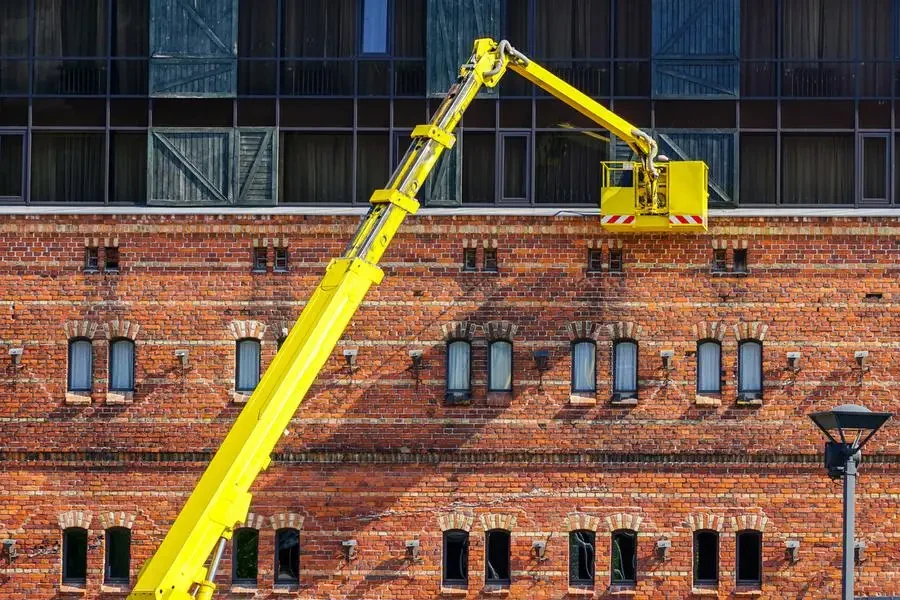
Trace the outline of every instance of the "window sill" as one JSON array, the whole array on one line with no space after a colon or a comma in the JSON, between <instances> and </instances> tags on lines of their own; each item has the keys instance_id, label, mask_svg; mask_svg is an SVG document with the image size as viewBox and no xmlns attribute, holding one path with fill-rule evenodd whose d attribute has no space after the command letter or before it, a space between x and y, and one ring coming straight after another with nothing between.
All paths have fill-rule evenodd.
<instances>
[{"instance_id":1,"label":"window sill","mask_svg":"<svg viewBox=\"0 0 900 600\"><path fill-rule=\"evenodd\" d=\"M752 398L750 399L740 399L736 400L736 405L746 407L757 407L762 406L763 403L762 398Z\"/></svg>"},{"instance_id":2,"label":"window sill","mask_svg":"<svg viewBox=\"0 0 900 600\"><path fill-rule=\"evenodd\" d=\"M587 393L580 392L570 394L569 399L569 404L573 406L592 406L596 405L596 395L587 395Z\"/></svg>"},{"instance_id":3,"label":"window sill","mask_svg":"<svg viewBox=\"0 0 900 600\"><path fill-rule=\"evenodd\" d=\"M133 403L134 395L134 391L108 391L106 398L106 404L129 404Z\"/></svg>"},{"instance_id":4,"label":"window sill","mask_svg":"<svg viewBox=\"0 0 900 600\"><path fill-rule=\"evenodd\" d=\"M714 394L703 394L699 393L695 395L695 404L699 406L721 406L721 396Z\"/></svg>"},{"instance_id":5,"label":"window sill","mask_svg":"<svg viewBox=\"0 0 900 600\"><path fill-rule=\"evenodd\" d=\"M252 393L234 391L232 395L232 403L236 404L240 404L242 405L247 403L251 397Z\"/></svg>"},{"instance_id":6,"label":"window sill","mask_svg":"<svg viewBox=\"0 0 900 600\"><path fill-rule=\"evenodd\" d=\"M92 400L91 392L85 391L81 392L71 391L67 391L65 398L65 403L73 405L87 405L91 404Z\"/></svg>"},{"instance_id":7,"label":"window sill","mask_svg":"<svg viewBox=\"0 0 900 600\"><path fill-rule=\"evenodd\" d=\"M762 592L761 588L757 587L739 586L735 589L734 594L735 596L744 597L762 597Z\"/></svg>"},{"instance_id":8,"label":"window sill","mask_svg":"<svg viewBox=\"0 0 900 600\"><path fill-rule=\"evenodd\" d=\"M627 597L636 595L636 588L632 585L611 585L607 592L607 595L621 597Z\"/></svg>"},{"instance_id":9,"label":"window sill","mask_svg":"<svg viewBox=\"0 0 900 600\"><path fill-rule=\"evenodd\" d=\"M272 591L272 595L297 595L300 591L300 586L297 584L275 584Z\"/></svg>"},{"instance_id":10,"label":"window sill","mask_svg":"<svg viewBox=\"0 0 900 600\"><path fill-rule=\"evenodd\" d=\"M636 396L624 397L618 397L614 395L610 401L610 405L615 406L636 406L638 403L638 399Z\"/></svg>"},{"instance_id":11,"label":"window sill","mask_svg":"<svg viewBox=\"0 0 900 600\"><path fill-rule=\"evenodd\" d=\"M442 586L440 590L440 595L445 596L463 597L468 595L468 590L466 587L462 587Z\"/></svg>"},{"instance_id":12,"label":"window sill","mask_svg":"<svg viewBox=\"0 0 900 600\"><path fill-rule=\"evenodd\" d=\"M572 596L576 596L584 598L591 597L595 596L595 591L593 588L585 587L569 586L567 591L567 595Z\"/></svg>"},{"instance_id":13,"label":"window sill","mask_svg":"<svg viewBox=\"0 0 900 600\"><path fill-rule=\"evenodd\" d=\"M125 583L117 584L106 583L101 585L100 593L129 593L131 590L130 585Z\"/></svg>"},{"instance_id":14,"label":"window sill","mask_svg":"<svg viewBox=\"0 0 900 600\"><path fill-rule=\"evenodd\" d=\"M229 589L229 592L233 594L252 595L258 593L259 589L256 585L232 584Z\"/></svg>"},{"instance_id":15,"label":"window sill","mask_svg":"<svg viewBox=\"0 0 900 600\"><path fill-rule=\"evenodd\" d=\"M59 592L62 594L86 594L86 585L82 584L78 585L69 583L64 583L59 586Z\"/></svg>"},{"instance_id":16,"label":"window sill","mask_svg":"<svg viewBox=\"0 0 900 600\"><path fill-rule=\"evenodd\" d=\"M487 393L487 406L508 406L511 402L513 398L513 395L512 391L491 391Z\"/></svg>"},{"instance_id":17,"label":"window sill","mask_svg":"<svg viewBox=\"0 0 900 600\"><path fill-rule=\"evenodd\" d=\"M717 587L693 587L691 591L691 595L698 596L718 596L719 592Z\"/></svg>"},{"instance_id":18,"label":"window sill","mask_svg":"<svg viewBox=\"0 0 900 600\"><path fill-rule=\"evenodd\" d=\"M496 596L508 596L510 593L510 589L508 585L487 585L483 588L482 593L483 595Z\"/></svg>"}]
</instances>

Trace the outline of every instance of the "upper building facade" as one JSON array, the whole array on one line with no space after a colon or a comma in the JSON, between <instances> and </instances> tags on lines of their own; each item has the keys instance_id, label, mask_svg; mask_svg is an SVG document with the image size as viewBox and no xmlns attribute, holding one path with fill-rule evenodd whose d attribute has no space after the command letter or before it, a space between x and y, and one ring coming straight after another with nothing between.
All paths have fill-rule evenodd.
<instances>
[{"instance_id":1,"label":"upper building facade","mask_svg":"<svg viewBox=\"0 0 900 600\"><path fill-rule=\"evenodd\" d=\"M479 35L509 39L515 46L639 126L651 130L668 156L702 159L709 163L713 207L897 207L895 99L898 93L898 3L893 0L465 0L7 0L0 5L0 199L5 205L105 205L199 207L366 204L370 191L381 186L404 149L412 127L428 119ZM572 111L511 73L496 91L485 92L466 114L458 147L448 154L422 198L430 206L596 206L599 196L599 160L627 158L625 147Z\"/></svg>"}]
</instances>

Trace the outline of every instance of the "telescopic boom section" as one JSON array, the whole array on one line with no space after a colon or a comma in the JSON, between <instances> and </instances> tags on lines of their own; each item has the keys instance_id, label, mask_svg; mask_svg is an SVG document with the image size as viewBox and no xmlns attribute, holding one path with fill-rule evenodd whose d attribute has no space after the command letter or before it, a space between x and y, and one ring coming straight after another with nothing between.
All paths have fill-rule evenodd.
<instances>
[{"instance_id":1,"label":"telescopic boom section","mask_svg":"<svg viewBox=\"0 0 900 600\"><path fill-rule=\"evenodd\" d=\"M384 272L377 266L406 216L419 210L416 197L443 152L454 145L453 131L482 86L495 87L508 67L627 141L651 168L655 147L650 138L582 93L518 53L508 43L479 38L470 61L461 67L460 75L429 124L415 127L412 143L385 188L373 192L371 206L342 256L331 261L323 278L292 329L154 555L144 564L129 600L180 600L213 597L215 573L227 540L247 516L251 500L250 489L258 474L269 466L272 451L372 285L381 282Z\"/></svg>"}]
</instances>

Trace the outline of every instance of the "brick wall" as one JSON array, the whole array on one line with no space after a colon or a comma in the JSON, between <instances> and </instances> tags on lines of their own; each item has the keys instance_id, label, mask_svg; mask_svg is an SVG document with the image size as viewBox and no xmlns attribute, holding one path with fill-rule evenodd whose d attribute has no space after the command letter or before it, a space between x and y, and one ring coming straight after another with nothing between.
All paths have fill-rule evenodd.
<instances>
[{"instance_id":1,"label":"brick wall","mask_svg":"<svg viewBox=\"0 0 900 600\"><path fill-rule=\"evenodd\" d=\"M708 236L609 236L591 218L423 217L411 219L385 258L386 280L371 293L278 448L274 467L257 482L252 510L261 524L259 594L265 598L273 588L273 518L302 517L300 598L420 598L440 595L441 516L462 514L471 525L469 597L483 593L484 521L492 514L512 524L512 598L560 598L567 594L569 524L593 522L598 530L596 589L601 596L609 585L609 523L638 523L638 597L682 597L691 592L691 528L711 522L721 529L720 597L735 591L735 531L751 522L763 531L763 597L833 598L839 589L840 485L828 480L817 456L822 441L805 414L849 401L895 412L900 389L900 221L893 219L715 219ZM0 536L16 539L19 557L8 566L0 556L0 598L52 598L59 592L61 526L78 521L89 530L87 596L101 593L104 527L125 523L133 529L132 578L165 532L208 457L242 407L234 388L235 339L251 335L262 340L263 366L272 360L280 333L291 326L329 259L341 252L357 221L355 217L128 216L8 217L0 223L0 417L2 422ZM890 423L868 447L861 472L857 536L868 544L857 591L900 595L898 519L900 436ZM463 331L473 341L472 401L450 406L444 400L445 340L453 331ZM637 339L640 354L637 404L611 404L611 345L616 337ZM761 405L738 404L735 371L738 340L751 336L763 342L765 388ZM486 338L499 332L511 334L514 351L513 394L487 394ZM136 371L133 395L107 393L108 340L123 335L135 341ZM570 393L571 340L582 335L597 339L597 394L587 397ZM722 341L723 389L715 398L696 394L696 343L708 336ZM66 393L67 341L81 335L93 341L93 391L75 395ZM118 274L82 272L85 244L104 246L119 240ZM747 246L750 274L710 274L713 248ZM624 274L588 273L587 249L622 245ZM461 272L463 249L476 247L480 266L484 248L497 247L500 273ZM269 272L251 273L252 248L269 245ZM290 272L272 273L275 243L290 248ZM360 557L348 564L342 559L341 540L357 539ZM538 348L550 351L549 370L539 374L531 355ZM420 539L423 560L407 562L404 541ZM547 559L538 563L529 552L535 540L547 540ZM340 349L359 348L356 370L348 371ZM666 537L673 544L666 561L656 558L655 542ZM800 539L799 562L787 560L785 540ZM416 377L408 352L423 349L424 365ZM801 351L799 371L787 369L787 351ZM860 369L853 357L857 350L869 351L868 370ZM671 370L662 369L660 350L674 350ZM20 365L14 365L6 347L24 347ZM186 369L175 356L175 349L190 351ZM219 579L227 591L230 563Z\"/></svg>"}]
</instances>

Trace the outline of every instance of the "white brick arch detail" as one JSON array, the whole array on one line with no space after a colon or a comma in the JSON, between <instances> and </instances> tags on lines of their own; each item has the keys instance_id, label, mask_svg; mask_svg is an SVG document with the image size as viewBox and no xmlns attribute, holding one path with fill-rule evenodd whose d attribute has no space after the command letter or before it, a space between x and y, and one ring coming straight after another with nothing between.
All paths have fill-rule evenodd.
<instances>
[{"instance_id":1,"label":"white brick arch detail","mask_svg":"<svg viewBox=\"0 0 900 600\"><path fill-rule=\"evenodd\" d=\"M609 531L612 532L618 530L630 530L635 532L639 531L643 518L641 515L626 513L618 513L606 517L605 522Z\"/></svg>"},{"instance_id":2,"label":"white brick arch detail","mask_svg":"<svg viewBox=\"0 0 900 600\"><path fill-rule=\"evenodd\" d=\"M516 524L516 515L489 513L480 515L480 519L483 529L487 531L498 529L508 531L512 531Z\"/></svg>"},{"instance_id":3,"label":"white brick arch detail","mask_svg":"<svg viewBox=\"0 0 900 600\"><path fill-rule=\"evenodd\" d=\"M302 529L305 518L301 515L297 513L288 512L284 512L270 516L270 525L275 530L286 528L291 528L299 530Z\"/></svg>"},{"instance_id":4,"label":"white brick arch detail","mask_svg":"<svg viewBox=\"0 0 900 600\"><path fill-rule=\"evenodd\" d=\"M107 339L112 340L118 338L126 338L135 341L140 329L140 325L130 321L116 319L103 324L103 328L106 334Z\"/></svg>"},{"instance_id":5,"label":"white brick arch detail","mask_svg":"<svg viewBox=\"0 0 900 600\"><path fill-rule=\"evenodd\" d=\"M474 521L474 516L472 515L456 512L458 513L445 513L438 516L438 523L442 532L450 530L457 530L470 531Z\"/></svg>"},{"instance_id":6,"label":"white brick arch detail","mask_svg":"<svg viewBox=\"0 0 900 600\"><path fill-rule=\"evenodd\" d=\"M99 512L97 517L101 528L104 530L114 527L123 527L128 529L132 529L137 515L133 513L127 513L123 511L117 512L111 511L107 512Z\"/></svg>"},{"instance_id":7,"label":"white brick arch detail","mask_svg":"<svg viewBox=\"0 0 900 600\"><path fill-rule=\"evenodd\" d=\"M570 532L582 530L587 530L596 532L599 528L602 520L596 516L583 513L570 513L566 519L566 529Z\"/></svg>"},{"instance_id":8,"label":"white brick arch detail","mask_svg":"<svg viewBox=\"0 0 900 600\"><path fill-rule=\"evenodd\" d=\"M96 332L100 325L96 322L85 320L74 320L64 323L63 327L66 337L69 340L76 338L86 338L92 340Z\"/></svg>"},{"instance_id":9,"label":"white brick arch detail","mask_svg":"<svg viewBox=\"0 0 900 600\"><path fill-rule=\"evenodd\" d=\"M250 320L235 320L228 324L228 328L235 340L245 339L249 338L261 341L266 330L266 325L260 321Z\"/></svg>"},{"instance_id":10,"label":"white brick arch detail","mask_svg":"<svg viewBox=\"0 0 900 600\"><path fill-rule=\"evenodd\" d=\"M90 528L93 514L89 511L77 510L72 510L58 514L58 523L61 529L65 530L71 527L78 527L86 530Z\"/></svg>"},{"instance_id":11,"label":"white brick arch detail","mask_svg":"<svg viewBox=\"0 0 900 600\"><path fill-rule=\"evenodd\" d=\"M708 513L697 513L689 515L684 522L689 528L693 532L701 530L712 530L717 532L721 532L725 521L723 516Z\"/></svg>"}]
</instances>

